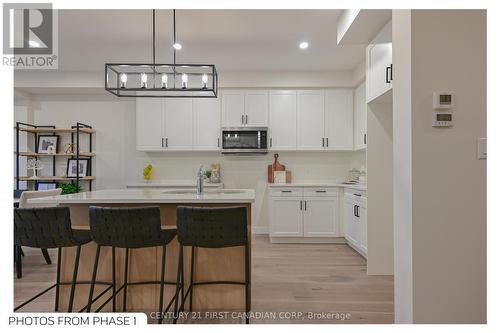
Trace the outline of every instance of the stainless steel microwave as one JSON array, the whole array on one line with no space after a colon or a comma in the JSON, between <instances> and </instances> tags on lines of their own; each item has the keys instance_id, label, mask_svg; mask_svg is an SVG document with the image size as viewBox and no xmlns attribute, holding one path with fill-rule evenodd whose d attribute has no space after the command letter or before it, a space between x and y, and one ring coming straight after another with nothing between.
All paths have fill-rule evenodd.
<instances>
[{"instance_id":1,"label":"stainless steel microwave","mask_svg":"<svg viewBox=\"0 0 500 333\"><path fill-rule=\"evenodd\" d=\"M221 129L222 151L223 154L266 154L268 151L267 141L268 127L224 127Z\"/></svg>"}]
</instances>

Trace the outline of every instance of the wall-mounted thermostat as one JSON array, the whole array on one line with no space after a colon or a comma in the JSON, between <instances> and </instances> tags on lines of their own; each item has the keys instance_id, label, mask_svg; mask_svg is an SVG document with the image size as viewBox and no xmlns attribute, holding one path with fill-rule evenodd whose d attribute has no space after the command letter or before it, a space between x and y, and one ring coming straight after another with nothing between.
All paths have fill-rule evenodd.
<instances>
[{"instance_id":1,"label":"wall-mounted thermostat","mask_svg":"<svg viewBox=\"0 0 500 333\"><path fill-rule=\"evenodd\" d=\"M454 108L455 104L455 97L453 92L434 92L433 97L433 109L450 109Z\"/></svg>"},{"instance_id":2,"label":"wall-mounted thermostat","mask_svg":"<svg viewBox=\"0 0 500 333\"><path fill-rule=\"evenodd\" d=\"M452 125L452 114L448 112L444 113L445 112L434 112L433 115L432 126L435 127L451 127Z\"/></svg>"}]
</instances>

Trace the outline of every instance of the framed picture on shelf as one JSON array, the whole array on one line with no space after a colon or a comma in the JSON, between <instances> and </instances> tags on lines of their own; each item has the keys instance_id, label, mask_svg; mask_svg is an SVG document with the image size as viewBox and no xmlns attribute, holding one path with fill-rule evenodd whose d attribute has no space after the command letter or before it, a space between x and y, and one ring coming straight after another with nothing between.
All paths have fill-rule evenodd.
<instances>
[{"instance_id":1,"label":"framed picture on shelf","mask_svg":"<svg viewBox=\"0 0 500 333\"><path fill-rule=\"evenodd\" d=\"M57 152L59 137L58 135L39 135L38 138L37 148L37 153L42 154L56 154Z\"/></svg>"},{"instance_id":2,"label":"framed picture on shelf","mask_svg":"<svg viewBox=\"0 0 500 333\"><path fill-rule=\"evenodd\" d=\"M53 182L37 182L36 185L36 190L39 191L49 190L56 189L57 187L57 183Z\"/></svg>"},{"instance_id":3,"label":"framed picture on shelf","mask_svg":"<svg viewBox=\"0 0 500 333\"><path fill-rule=\"evenodd\" d=\"M73 178L80 177L84 177L88 175L88 167L89 159L79 159L78 162L78 166L77 163L77 159L75 158L70 158L67 162L66 176L69 178Z\"/></svg>"}]
</instances>

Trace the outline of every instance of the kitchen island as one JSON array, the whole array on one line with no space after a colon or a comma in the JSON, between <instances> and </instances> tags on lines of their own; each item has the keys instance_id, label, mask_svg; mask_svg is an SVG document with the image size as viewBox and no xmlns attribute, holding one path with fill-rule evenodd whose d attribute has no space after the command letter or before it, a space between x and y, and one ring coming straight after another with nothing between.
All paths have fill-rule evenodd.
<instances>
[{"instance_id":1,"label":"kitchen island","mask_svg":"<svg viewBox=\"0 0 500 333\"><path fill-rule=\"evenodd\" d=\"M176 228L176 207L182 205L210 207L225 207L244 206L247 210L249 248L251 252L251 239L252 205L255 199L254 189L205 189L203 194L197 195L195 190L189 189L121 189L119 190L103 190L51 197L32 199L30 203L47 204L57 204L70 207L72 227L76 229L89 229L88 212L89 206L115 207L160 206L162 228ZM220 249L197 249L194 281L227 280L244 281L244 247L231 247ZM237 285L202 285L196 287L193 297L193 311L216 310L245 310L244 287ZM130 253L128 282L137 281L159 280L161 268L161 247L156 248L134 249ZM127 311L156 311L158 305L159 285L138 285L127 288ZM82 247L78 275L78 281L90 281L95 257L96 244L92 242ZM111 248L102 247L97 277L98 281L112 281ZM177 271L178 243L175 239L167 247L166 280L175 282ZM70 282L72 278L76 247L62 250L61 282ZM89 285L77 285L74 309L81 309L86 305L89 289ZM116 250L116 270L118 287L123 283L124 259L124 250ZM70 286L61 286L60 309L67 309ZM190 249L184 249L186 283L190 273ZM176 290L173 285L165 285L165 306ZM96 302L92 309L97 308L112 292L108 293ZM117 309L121 310L123 292L117 296ZM98 295L106 287L97 285L94 295ZM104 307L102 311L111 311L111 302Z\"/></svg>"}]
</instances>

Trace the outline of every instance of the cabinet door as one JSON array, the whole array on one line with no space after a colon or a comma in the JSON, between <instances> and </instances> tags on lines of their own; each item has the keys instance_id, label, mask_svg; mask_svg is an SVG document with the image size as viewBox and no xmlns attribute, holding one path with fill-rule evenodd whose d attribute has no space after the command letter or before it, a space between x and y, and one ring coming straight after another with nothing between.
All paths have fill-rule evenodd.
<instances>
[{"instance_id":1,"label":"cabinet door","mask_svg":"<svg viewBox=\"0 0 500 333\"><path fill-rule=\"evenodd\" d=\"M297 150L297 99L296 92L289 90L270 91L270 117L269 115L270 123L270 139L269 146L271 150Z\"/></svg>"},{"instance_id":2,"label":"cabinet door","mask_svg":"<svg viewBox=\"0 0 500 333\"><path fill-rule=\"evenodd\" d=\"M302 211L301 206L302 198L292 197L270 197L270 222L271 236L280 237L299 237L303 235Z\"/></svg>"},{"instance_id":3,"label":"cabinet door","mask_svg":"<svg viewBox=\"0 0 500 333\"><path fill-rule=\"evenodd\" d=\"M190 98L172 98L166 100L165 117L165 132L164 136L166 141L165 145L167 150L192 150L193 144L193 100Z\"/></svg>"},{"instance_id":4,"label":"cabinet door","mask_svg":"<svg viewBox=\"0 0 500 333\"><path fill-rule=\"evenodd\" d=\"M324 135L324 92L322 91L310 90L312 91L299 91L297 98L298 107L297 112L298 140L297 144L298 150L323 150L324 148L323 144L325 136Z\"/></svg>"},{"instance_id":5,"label":"cabinet door","mask_svg":"<svg viewBox=\"0 0 500 333\"><path fill-rule=\"evenodd\" d=\"M379 44L372 44L367 47L367 101L369 102L385 93L393 87L390 79L391 72L387 68L391 66L392 60L392 43L383 43Z\"/></svg>"},{"instance_id":6,"label":"cabinet door","mask_svg":"<svg viewBox=\"0 0 500 333\"><path fill-rule=\"evenodd\" d=\"M164 137L164 100L157 98L136 98L136 149L140 151L156 151L165 150L162 146L162 140Z\"/></svg>"},{"instance_id":7,"label":"cabinet door","mask_svg":"<svg viewBox=\"0 0 500 333\"><path fill-rule=\"evenodd\" d=\"M342 89L337 90L329 90L325 92L325 126L326 148L329 150L353 150L353 94L352 90Z\"/></svg>"},{"instance_id":8,"label":"cabinet door","mask_svg":"<svg viewBox=\"0 0 500 333\"><path fill-rule=\"evenodd\" d=\"M221 107L219 98L193 98L193 105L194 129L194 135L193 150L220 150L220 119L221 115L220 108Z\"/></svg>"},{"instance_id":9,"label":"cabinet door","mask_svg":"<svg viewBox=\"0 0 500 333\"><path fill-rule=\"evenodd\" d=\"M365 83L364 83L357 87L355 91L354 104L355 112L354 116L355 130L354 129L355 136L354 140L355 142L355 149L359 150L360 149L366 148L366 139L367 141L366 132L366 117L367 113L366 98Z\"/></svg>"},{"instance_id":10,"label":"cabinet door","mask_svg":"<svg viewBox=\"0 0 500 333\"><path fill-rule=\"evenodd\" d=\"M353 245L357 247L359 242L359 230L357 218L355 215L355 205L354 201L344 197L344 236L347 241Z\"/></svg>"},{"instance_id":11,"label":"cabinet door","mask_svg":"<svg viewBox=\"0 0 500 333\"><path fill-rule=\"evenodd\" d=\"M366 202L360 202L359 205L359 226L360 232L359 247L365 257L367 254L367 215Z\"/></svg>"},{"instance_id":12,"label":"cabinet door","mask_svg":"<svg viewBox=\"0 0 500 333\"><path fill-rule=\"evenodd\" d=\"M268 126L269 102L269 96L267 90L250 90L245 93L245 126Z\"/></svg>"},{"instance_id":13,"label":"cabinet door","mask_svg":"<svg viewBox=\"0 0 500 333\"><path fill-rule=\"evenodd\" d=\"M339 236L338 213L338 201L336 197L304 197L304 237L326 237Z\"/></svg>"},{"instance_id":14,"label":"cabinet door","mask_svg":"<svg viewBox=\"0 0 500 333\"><path fill-rule=\"evenodd\" d=\"M221 93L222 103L222 126L229 127L238 127L244 125L244 120L245 96L245 92L240 90L226 90Z\"/></svg>"}]
</instances>

